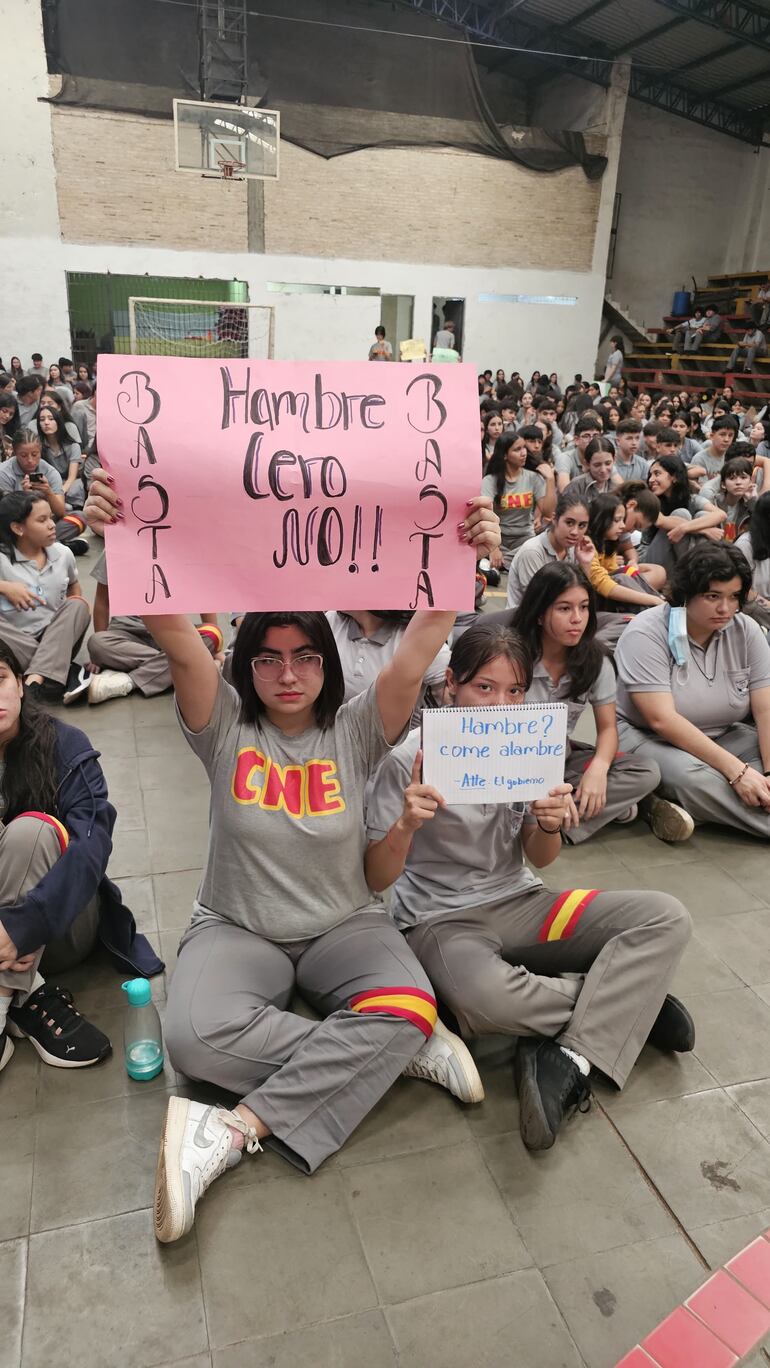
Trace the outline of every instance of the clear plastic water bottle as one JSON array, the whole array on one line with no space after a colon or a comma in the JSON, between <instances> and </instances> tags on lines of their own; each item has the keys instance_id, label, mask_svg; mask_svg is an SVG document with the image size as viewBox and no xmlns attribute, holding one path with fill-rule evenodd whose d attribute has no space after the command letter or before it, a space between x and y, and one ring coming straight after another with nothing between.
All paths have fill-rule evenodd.
<instances>
[{"instance_id":1,"label":"clear plastic water bottle","mask_svg":"<svg viewBox=\"0 0 770 1368\"><path fill-rule=\"evenodd\" d=\"M147 1081L158 1075L164 1067L164 1055L161 1024L157 1011L151 999L151 985L146 978L135 978L120 985L127 994L129 1005L124 1024L124 1055L126 1068L130 1077L138 1081Z\"/></svg>"}]
</instances>

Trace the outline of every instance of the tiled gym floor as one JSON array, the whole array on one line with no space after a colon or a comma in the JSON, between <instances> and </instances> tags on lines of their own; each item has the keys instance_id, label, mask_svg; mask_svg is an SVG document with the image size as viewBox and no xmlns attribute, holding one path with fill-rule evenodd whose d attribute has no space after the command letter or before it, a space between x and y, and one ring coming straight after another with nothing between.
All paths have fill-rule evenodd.
<instances>
[{"instance_id":1,"label":"tiled gym floor","mask_svg":"<svg viewBox=\"0 0 770 1368\"><path fill-rule=\"evenodd\" d=\"M683 898L694 917L695 934L675 986L695 1014L698 1040L695 1056L671 1058L645 1051L623 1095L602 1087L590 1113L569 1123L552 1152L532 1157L520 1144L510 1064L481 1063L488 1099L472 1111L431 1085L402 1079L340 1154L310 1180L267 1152L217 1181L200 1207L193 1234L173 1247L155 1244L150 1211L159 1129L168 1093L177 1086L172 1069L148 1085L129 1081L121 1057L122 999L119 973L101 959L65 977L83 1010L111 1035L115 1053L104 1066L78 1072L50 1069L22 1042L0 1082L0 1368L49 1368L58 1362L92 1368L433 1368L609 1368L722 1263L770 1225L770 857L761 843L707 829L681 849L662 846L638 823L563 855L547 876L554 885L664 888ZM203 771L181 740L168 699L131 699L66 713L98 746L119 815L111 873L170 970L199 876L206 835L207 788ZM154 980L161 1010L166 985ZM746 1363L770 1362L757 1350Z\"/></svg>"}]
</instances>

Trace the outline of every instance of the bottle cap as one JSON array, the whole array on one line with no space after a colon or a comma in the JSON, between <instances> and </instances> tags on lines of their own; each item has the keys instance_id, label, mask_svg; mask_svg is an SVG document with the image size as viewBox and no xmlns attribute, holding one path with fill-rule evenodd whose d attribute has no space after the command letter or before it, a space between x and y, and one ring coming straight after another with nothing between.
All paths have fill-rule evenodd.
<instances>
[{"instance_id":1,"label":"bottle cap","mask_svg":"<svg viewBox=\"0 0 770 1368\"><path fill-rule=\"evenodd\" d=\"M125 982L121 986L122 990L126 992L130 1004L136 1006L146 1005L151 1002L151 986L149 981L145 978L136 978Z\"/></svg>"}]
</instances>

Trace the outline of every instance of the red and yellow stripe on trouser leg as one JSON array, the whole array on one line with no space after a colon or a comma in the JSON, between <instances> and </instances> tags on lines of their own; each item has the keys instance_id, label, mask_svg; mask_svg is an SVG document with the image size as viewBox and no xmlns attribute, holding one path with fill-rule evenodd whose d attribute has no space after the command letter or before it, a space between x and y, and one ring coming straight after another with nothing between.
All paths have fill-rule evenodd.
<instances>
[{"instance_id":1,"label":"red and yellow stripe on trouser leg","mask_svg":"<svg viewBox=\"0 0 770 1368\"><path fill-rule=\"evenodd\" d=\"M600 891L596 889L574 889L563 892L553 904L538 934L538 942L543 943L567 939L573 935L583 913Z\"/></svg>"},{"instance_id":2,"label":"red and yellow stripe on trouser leg","mask_svg":"<svg viewBox=\"0 0 770 1368\"><path fill-rule=\"evenodd\" d=\"M76 527L77 531L81 534L85 529L86 525L84 520L76 514L72 513L68 513L63 516L61 521L66 522Z\"/></svg>"},{"instance_id":3,"label":"red and yellow stripe on trouser leg","mask_svg":"<svg viewBox=\"0 0 770 1368\"><path fill-rule=\"evenodd\" d=\"M19 817L34 818L52 827L58 836L61 854L65 852L69 844L69 835L65 827L56 817L41 811L35 811L31 810L18 814Z\"/></svg>"},{"instance_id":4,"label":"red and yellow stripe on trouser leg","mask_svg":"<svg viewBox=\"0 0 770 1368\"><path fill-rule=\"evenodd\" d=\"M350 1009L361 1014L385 1014L402 1017L416 1026L427 1038L431 1037L437 1018L437 1008L435 1000L430 994L413 987L396 987L367 990L353 997L350 1002Z\"/></svg>"}]
</instances>

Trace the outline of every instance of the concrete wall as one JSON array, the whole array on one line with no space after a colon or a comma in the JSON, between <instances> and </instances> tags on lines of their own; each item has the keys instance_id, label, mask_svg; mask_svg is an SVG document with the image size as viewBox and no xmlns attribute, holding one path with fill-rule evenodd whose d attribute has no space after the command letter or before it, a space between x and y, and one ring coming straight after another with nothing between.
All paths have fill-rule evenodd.
<instances>
[{"instance_id":1,"label":"concrete wall","mask_svg":"<svg viewBox=\"0 0 770 1368\"><path fill-rule=\"evenodd\" d=\"M756 254L764 260L746 262L745 224L748 211L747 195L754 182L758 160L750 146L640 103L630 100L626 109L617 187L622 196L616 255L609 293L641 323L655 327L670 309L673 290L691 287L691 276L704 283L707 276L733 269L770 268L770 240L756 246Z\"/></svg>"}]
</instances>

